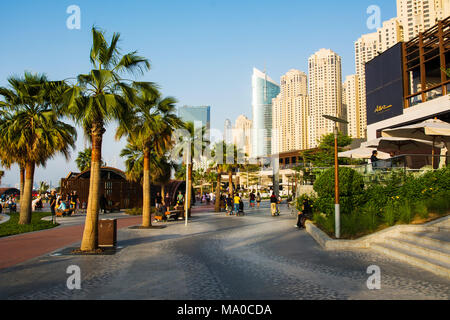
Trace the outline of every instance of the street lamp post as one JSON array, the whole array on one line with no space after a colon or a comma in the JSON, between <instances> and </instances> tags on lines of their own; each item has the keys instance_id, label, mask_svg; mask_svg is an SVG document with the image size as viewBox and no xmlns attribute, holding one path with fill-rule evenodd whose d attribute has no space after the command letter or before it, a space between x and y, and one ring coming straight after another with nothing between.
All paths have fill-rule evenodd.
<instances>
[{"instance_id":1,"label":"street lamp post","mask_svg":"<svg viewBox=\"0 0 450 320\"><path fill-rule=\"evenodd\" d=\"M185 205L185 226L189 225L188 224L188 212L189 204L188 206L189 192L192 190L189 190L189 167L191 163L191 158L190 154L191 148L191 142L189 138L189 141L186 154L186 186Z\"/></svg>"},{"instance_id":2,"label":"street lamp post","mask_svg":"<svg viewBox=\"0 0 450 320\"><path fill-rule=\"evenodd\" d=\"M335 147L334 145L335 153L335 235L338 240L340 237L340 212L339 189L339 175L338 152L338 123L348 124L347 121L333 116L323 115L323 117L334 122L334 127Z\"/></svg>"}]
</instances>

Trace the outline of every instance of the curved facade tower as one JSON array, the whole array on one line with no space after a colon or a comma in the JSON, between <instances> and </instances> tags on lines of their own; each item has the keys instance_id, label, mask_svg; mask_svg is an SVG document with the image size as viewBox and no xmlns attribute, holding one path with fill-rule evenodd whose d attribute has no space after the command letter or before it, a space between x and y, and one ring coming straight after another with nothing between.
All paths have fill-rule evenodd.
<instances>
[{"instance_id":1,"label":"curved facade tower","mask_svg":"<svg viewBox=\"0 0 450 320\"><path fill-rule=\"evenodd\" d=\"M266 74L255 68L253 69L252 84L252 112L253 118L252 141L252 158L255 158L267 156L271 154L272 132L272 99L276 98L280 91L280 86Z\"/></svg>"}]
</instances>

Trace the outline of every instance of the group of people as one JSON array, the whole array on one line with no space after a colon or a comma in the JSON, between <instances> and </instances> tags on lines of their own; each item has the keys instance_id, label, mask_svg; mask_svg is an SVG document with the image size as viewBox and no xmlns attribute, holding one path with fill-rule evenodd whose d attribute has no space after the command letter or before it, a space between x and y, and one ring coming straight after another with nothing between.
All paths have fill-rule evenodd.
<instances>
[{"instance_id":1,"label":"group of people","mask_svg":"<svg viewBox=\"0 0 450 320\"><path fill-rule=\"evenodd\" d=\"M239 193L233 194L235 195L228 194L226 198L225 199L225 204L227 215L236 215L236 216L240 215L244 215L244 204L241 196Z\"/></svg>"},{"instance_id":2,"label":"group of people","mask_svg":"<svg viewBox=\"0 0 450 320\"><path fill-rule=\"evenodd\" d=\"M56 212L60 212L64 216L72 215L76 214L77 209L86 209L87 205L86 203L80 203L80 199L76 191L73 191L68 194L58 194L54 188L48 197L51 211L52 217L55 216Z\"/></svg>"},{"instance_id":3,"label":"group of people","mask_svg":"<svg viewBox=\"0 0 450 320\"><path fill-rule=\"evenodd\" d=\"M198 198L195 200L201 203L205 203L209 205L211 202L214 203L216 198L214 193L212 192L210 193L208 193L198 194L196 198Z\"/></svg>"},{"instance_id":4,"label":"group of people","mask_svg":"<svg viewBox=\"0 0 450 320\"><path fill-rule=\"evenodd\" d=\"M16 198L11 196L9 197L3 196L0 200L0 213L2 213L4 207L6 210L6 208L9 209L10 212L15 212L17 211Z\"/></svg>"}]
</instances>

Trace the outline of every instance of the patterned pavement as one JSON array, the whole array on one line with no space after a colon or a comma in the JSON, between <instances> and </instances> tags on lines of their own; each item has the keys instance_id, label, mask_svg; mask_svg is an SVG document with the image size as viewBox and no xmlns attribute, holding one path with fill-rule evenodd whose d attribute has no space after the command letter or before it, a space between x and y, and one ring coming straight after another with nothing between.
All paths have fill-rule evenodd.
<instances>
[{"instance_id":1,"label":"patterned pavement","mask_svg":"<svg viewBox=\"0 0 450 320\"><path fill-rule=\"evenodd\" d=\"M209 212L195 213L187 228L182 221L168 223L165 229L144 230L120 229L118 234L120 250L113 256L56 256L44 255L14 266L0 270L0 299L159 299L182 300L223 300L227 299L254 300L369 299L437 299L448 300L450 296L450 281L414 267L367 250L357 250L338 252L324 251L306 232L294 228L295 218L285 206L280 217L271 217L267 202L258 210L247 210L247 215L243 217L229 216ZM81 270L81 290L69 290L66 286L67 277L66 268L71 265L78 265ZM381 290L368 290L366 283L369 276L366 272L369 265L378 265L381 270Z\"/></svg>"}]
</instances>

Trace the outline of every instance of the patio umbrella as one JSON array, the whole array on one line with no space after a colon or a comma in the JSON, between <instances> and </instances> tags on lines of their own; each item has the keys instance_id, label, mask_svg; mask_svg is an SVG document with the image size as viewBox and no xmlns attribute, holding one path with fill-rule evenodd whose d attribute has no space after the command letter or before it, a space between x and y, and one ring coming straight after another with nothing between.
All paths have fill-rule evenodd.
<instances>
[{"instance_id":1,"label":"patio umbrella","mask_svg":"<svg viewBox=\"0 0 450 320\"><path fill-rule=\"evenodd\" d=\"M373 152L377 148L373 148L361 147L359 148L339 153L338 157L344 158L359 159L368 159L372 156ZM389 157L391 156L387 153L383 152L379 151L381 152L378 152L378 158L383 160L391 158Z\"/></svg>"},{"instance_id":2,"label":"patio umbrella","mask_svg":"<svg viewBox=\"0 0 450 320\"><path fill-rule=\"evenodd\" d=\"M392 152L396 153L401 151L406 152L415 150L419 148L432 147L433 142L429 141L410 138L392 137L383 137L385 138L380 138L364 143L364 146L368 148L377 148L378 151L386 152L388 153Z\"/></svg>"},{"instance_id":3,"label":"patio umbrella","mask_svg":"<svg viewBox=\"0 0 450 320\"><path fill-rule=\"evenodd\" d=\"M397 128L391 129L387 129L382 131L382 137L397 137L410 138L429 141L433 142L432 147L432 165L434 169L434 159L436 142L450 143L450 123L448 123L438 119L430 119L420 123Z\"/></svg>"}]
</instances>

